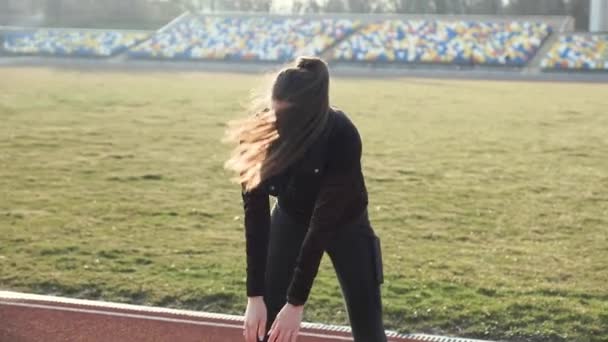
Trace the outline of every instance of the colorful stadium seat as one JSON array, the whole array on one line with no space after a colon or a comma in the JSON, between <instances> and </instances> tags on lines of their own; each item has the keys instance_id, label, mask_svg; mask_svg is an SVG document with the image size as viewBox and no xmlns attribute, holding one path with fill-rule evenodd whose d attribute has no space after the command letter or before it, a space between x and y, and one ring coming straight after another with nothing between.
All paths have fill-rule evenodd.
<instances>
[{"instance_id":1,"label":"colorful stadium seat","mask_svg":"<svg viewBox=\"0 0 608 342\"><path fill-rule=\"evenodd\" d=\"M595 70L608 70L608 35L598 35L574 34L560 37L559 41L553 46L541 63L542 69L562 69Z\"/></svg>"},{"instance_id":2,"label":"colorful stadium seat","mask_svg":"<svg viewBox=\"0 0 608 342\"><path fill-rule=\"evenodd\" d=\"M355 30L356 22L345 19L325 19L283 18L245 17L219 17L191 16L183 19L166 31L158 33L150 40L130 51L129 55L134 58L205 59L217 60L260 61L286 61L292 59L298 55L319 55L336 41L349 34Z\"/></svg>"},{"instance_id":3,"label":"colorful stadium seat","mask_svg":"<svg viewBox=\"0 0 608 342\"><path fill-rule=\"evenodd\" d=\"M4 49L7 53L18 54L64 56L101 57L111 56L125 50L147 38L148 34L144 33L129 33L114 31L95 31L40 29L38 30L8 31L4 33L4 41L3 45Z\"/></svg>"},{"instance_id":4,"label":"colorful stadium seat","mask_svg":"<svg viewBox=\"0 0 608 342\"><path fill-rule=\"evenodd\" d=\"M523 66L532 58L545 39L551 32L551 27L544 23L518 22L494 22L419 20L384 20L367 26L338 45L334 52L334 59L342 61L363 62L437 63Z\"/></svg>"}]
</instances>

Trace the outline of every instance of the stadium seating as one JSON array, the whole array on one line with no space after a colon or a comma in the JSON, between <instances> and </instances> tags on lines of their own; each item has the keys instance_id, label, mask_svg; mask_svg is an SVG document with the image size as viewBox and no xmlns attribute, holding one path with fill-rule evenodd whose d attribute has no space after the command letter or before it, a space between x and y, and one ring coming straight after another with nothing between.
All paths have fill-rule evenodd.
<instances>
[{"instance_id":1,"label":"stadium seating","mask_svg":"<svg viewBox=\"0 0 608 342\"><path fill-rule=\"evenodd\" d=\"M123 51L147 38L148 34L144 33L128 33L116 31L102 31L39 29L37 30L10 31L4 32L4 38L3 47L5 52L13 54L66 56L98 57L107 57Z\"/></svg>"},{"instance_id":2,"label":"stadium seating","mask_svg":"<svg viewBox=\"0 0 608 342\"><path fill-rule=\"evenodd\" d=\"M541 63L542 69L563 69L586 70L608 70L608 35L596 35L574 34L560 37L559 41L553 46Z\"/></svg>"},{"instance_id":3,"label":"stadium seating","mask_svg":"<svg viewBox=\"0 0 608 342\"><path fill-rule=\"evenodd\" d=\"M271 18L257 17L220 17L190 16L184 18L165 31L157 34L149 41L129 51L129 55L134 58L206 59L216 60L261 61L287 61L299 55L319 55L337 40L353 32L357 24L355 21L344 19Z\"/></svg>"},{"instance_id":4,"label":"stadium seating","mask_svg":"<svg viewBox=\"0 0 608 342\"><path fill-rule=\"evenodd\" d=\"M437 63L523 66L532 58L545 39L551 32L551 27L544 23L520 22L498 22L415 20L384 20L367 26L338 45L334 52L334 59L342 61L363 62Z\"/></svg>"}]
</instances>

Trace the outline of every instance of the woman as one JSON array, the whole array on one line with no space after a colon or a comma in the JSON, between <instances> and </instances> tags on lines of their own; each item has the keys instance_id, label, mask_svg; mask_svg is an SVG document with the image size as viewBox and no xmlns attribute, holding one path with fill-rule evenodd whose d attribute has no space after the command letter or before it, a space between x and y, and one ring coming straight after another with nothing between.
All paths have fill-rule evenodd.
<instances>
[{"instance_id":1,"label":"woman","mask_svg":"<svg viewBox=\"0 0 608 342\"><path fill-rule=\"evenodd\" d=\"M368 220L367 209L368 198L360 163L362 147L357 129L345 114L329 105L329 74L327 66L320 58L300 57L293 67L284 68L276 75L269 96L262 98L262 107L244 120L232 123L228 136L238 144L226 166L238 175L235 180L241 184L245 221L247 265L247 291L248 301L245 316L244 336L246 341L292 342L296 340L304 309L324 251L329 255L340 283L355 341L360 342L382 342L387 340L383 328L380 289L383 279L380 243ZM277 203L270 213L269 195L278 197Z\"/></svg>"}]
</instances>

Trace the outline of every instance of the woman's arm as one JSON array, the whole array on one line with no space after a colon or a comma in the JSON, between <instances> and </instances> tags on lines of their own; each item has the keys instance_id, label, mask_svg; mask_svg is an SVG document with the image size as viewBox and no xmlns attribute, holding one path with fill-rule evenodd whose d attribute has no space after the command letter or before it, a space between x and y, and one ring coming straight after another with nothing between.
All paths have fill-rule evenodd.
<instances>
[{"instance_id":1,"label":"woman's arm","mask_svg":"<svg viewBox=\"0 0 608 342\"><path fill-rule=\"evenodd\" d=\"M242 194L244 213L244 219L246 243L247 267L247 297L263 296L264 292L264 279L270 227L270 207L268 194L258 188L247 192L243 190Z\"/></svg>"},{"instance_id":2,"label":"woman's arm","mask_svg":"<svg viewBox=\"0 0 608 342\"><path fill-rule=\"evenodd\" d=\"M332 143L327 167L315 205L309 225L309 229L306 235L299 254L291 283L288 289L287 302L293 305L303 305L307 300L319 267L322 256L329 243L335 235L340 222L357 201L361 201L363 196L360 182L362 178L360 161L361 155L361 142L358 132L354 128L347 133L341 136L338 143Z\"/></svg>"}]
</instances>

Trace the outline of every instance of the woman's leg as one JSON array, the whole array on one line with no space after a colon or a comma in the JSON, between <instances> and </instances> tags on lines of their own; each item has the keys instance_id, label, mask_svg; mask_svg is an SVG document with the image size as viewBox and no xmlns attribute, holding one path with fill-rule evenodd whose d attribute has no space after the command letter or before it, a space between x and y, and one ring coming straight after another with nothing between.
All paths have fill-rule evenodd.
<instances>
[{"instance_id":1,"label":"woman's leg","mask_svg":"<svg viewBox=\"0 0 608 342\"><path fill-rule=\"evenodd\" d=\"M383 325L381 296L380 285L383 281L382 261L379 240L372 229L365 213L360 220L343 228L327 250L331 259L341 287L346 304L349 319L355 342L383 342L387 340Z\"/></svg>"},{"instance_id":2,"label":"woman's leg","mask_svg":"<svg viewBox=\"0 0 608 342\"><path fill-rule=\"evenodd\" d=\"M278 207L276 204L272 211L271 219L270 236L265 276L265 300L268 312L267 327L268 331L278 313L286 303L287 290L292 277L296 262L308 227L296 222Z\"/></svg>"}]
</instances>

